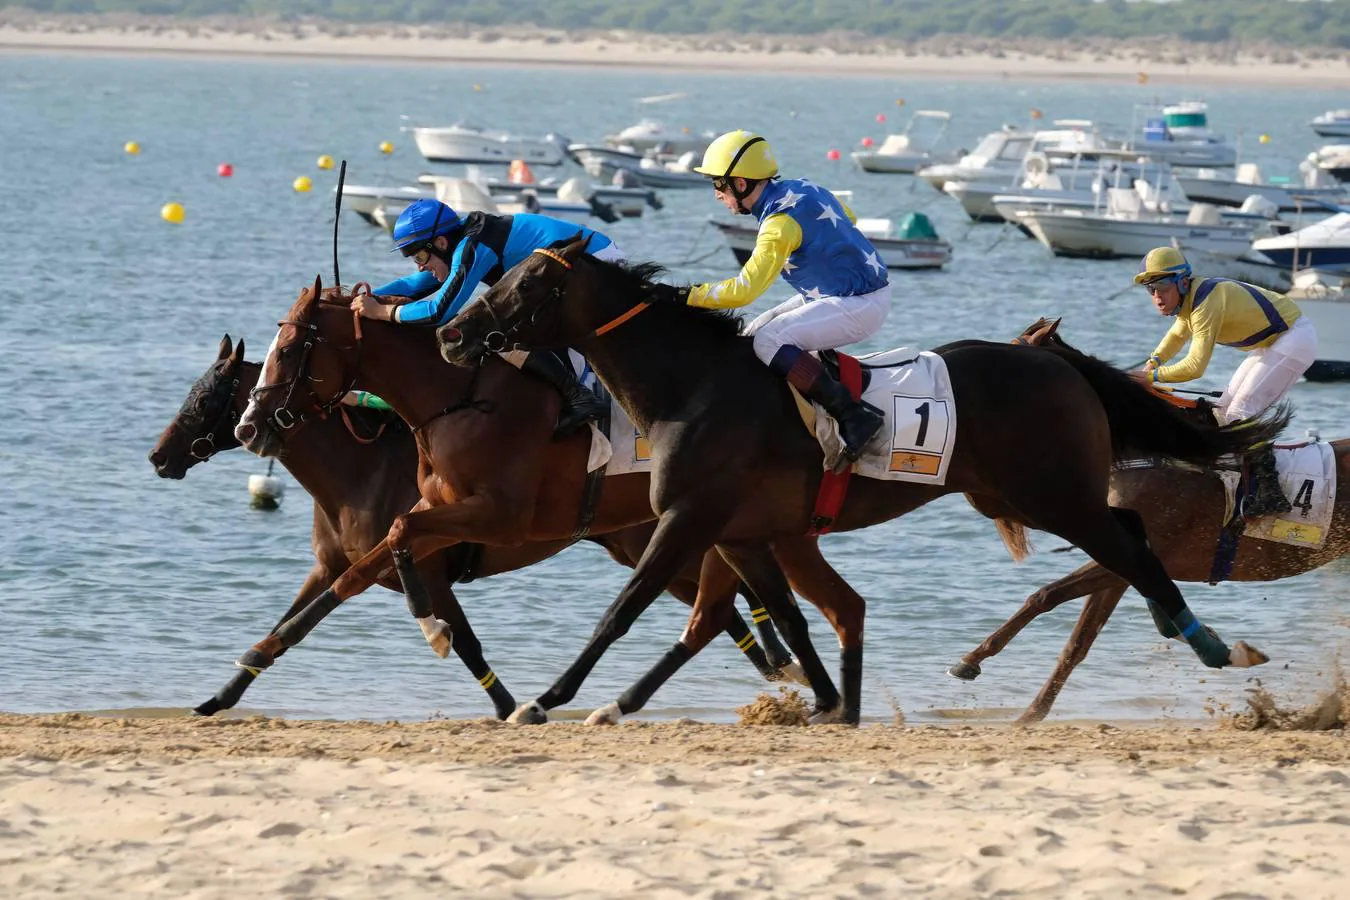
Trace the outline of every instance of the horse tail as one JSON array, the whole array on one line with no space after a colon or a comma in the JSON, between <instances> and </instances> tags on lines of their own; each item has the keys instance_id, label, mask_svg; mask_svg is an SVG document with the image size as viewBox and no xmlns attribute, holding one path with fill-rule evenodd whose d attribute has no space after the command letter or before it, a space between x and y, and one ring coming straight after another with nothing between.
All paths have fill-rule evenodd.
<instances>
[{"instance_id":1,"label":"horse tail","mask_svg":"<svg viewBox=\"0 0 1350 900\"><path fill-rule=\"evenodd\" d=\"M1013 561L1019 563L1026 559L1032 550L1025 525L1007 519L999 518L994 521L999 534Z\"/></svg>"},{"instance_id":2,"label":"horse tail","mask_svg":"<svg viewBox=\"0 0 1350 900\"><path fill-rule=\"evenodd\" d=\"M1221 426L1208 415L1201 417L1175 406L1157 392L1141 384L1128 374L1099 359L1080 352L1046 348L1073 366L1090 384L1104 406L1110 425L1114 459L1156 454L1205 465L1224 455L1241 454L1258 444L1274 439L1289 423L1292 413L1287 403L1281 403L1258 418Z\"/></svg>"}]
</instances>

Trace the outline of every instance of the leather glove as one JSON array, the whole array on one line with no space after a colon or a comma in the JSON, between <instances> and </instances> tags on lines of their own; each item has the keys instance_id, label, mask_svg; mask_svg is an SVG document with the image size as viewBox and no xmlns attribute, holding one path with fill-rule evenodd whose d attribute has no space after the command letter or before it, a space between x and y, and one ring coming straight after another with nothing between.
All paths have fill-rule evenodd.
<instances>
[{"instance_id":1,"label":"leather glove","mask_svg":"<svg viewBox=\"0 0 1350 900\"><path fill-rule=\"evenodd\" d=\"M668 303L676 305L686 305L692 287L688 285L679 286L662 283L652 283L646 299L650 302L663 303Z\"/></svg>"}]
</instances>

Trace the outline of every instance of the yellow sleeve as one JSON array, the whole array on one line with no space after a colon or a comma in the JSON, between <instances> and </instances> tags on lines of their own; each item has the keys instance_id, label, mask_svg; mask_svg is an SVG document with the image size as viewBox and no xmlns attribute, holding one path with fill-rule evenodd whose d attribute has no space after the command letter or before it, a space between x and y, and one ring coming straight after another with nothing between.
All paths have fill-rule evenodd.
<instances>
[{"instance_id":1,"label":"yellow sleeve","mask_svg":"<svg viewBox=\"0 0 1350 900\"><path fill-rule=\"evenodd\" d=\"M1222 310L1223 302L1216 302L1217 298L1212 294L1208 301L1190 315L1191 342L1187 354L1179 363L1156 370L1156 380L1160 382L1183 382L1193 380L1203 375L1211 358L1223 317Z\"/></svg>"},{"instance_id":2,"label":"yellow sleeve","mask_svg":"<svg viewBox=\"0 0 1350 900\"><path fill-rule=\"evenodd\" d=\"M1156 357L1164 363L1172 359L1185 343L1190 334L1190 328L1186 320L1179 317L1165 335L1151 355Z\"/></svg>"},{"instance_id":3,"label":"yellow sleeve","mask_svg":"<svg viewBox=\"0 0 1350 900\"><path fill-rule=\"evenodd\" d=\"M857 218L855 214L848 204L846 204L840 201L840 205L841 205L850 222L856 226Z\"/></svg>"},{"instance_id":4,"label":"yellow sleeve","mask_svg":"<svg viewBox=\"0 0 1350 900\"><path fill-rule=\"evenodd\" d=\"M761 224L752 254L736 277L716 283L693 285L689 294L688 305L709 308L734 308L744 306L752 302L765 292L782 270L789 256L801 245L802 233L799 225L788 214L771 215Z\"/></svg>"}]
</instances>

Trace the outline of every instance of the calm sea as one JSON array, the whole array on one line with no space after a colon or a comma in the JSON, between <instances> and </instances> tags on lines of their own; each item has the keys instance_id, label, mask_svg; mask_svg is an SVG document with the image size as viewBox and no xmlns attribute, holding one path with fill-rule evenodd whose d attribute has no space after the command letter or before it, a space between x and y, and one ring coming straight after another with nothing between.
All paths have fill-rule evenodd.
<instances>
[{"instance_id":1,"label":"calm sea","mask_svg":"<svg viewBox=\"0 0 1350 900\"><path fill-rule=\"evenodd\" d=\"M1006 339L1039 315L1064 315L1064 332L1081 347L1124 363L1147 354L1164 327L1138 292L1116 297L1135 264L1057 261L1035 243L992 226L970 227L954 203L909 179L863 175L824 154L875 136L919 106L953 111L953 142L967 147L1003 122L1026 121L1027 110L1129 124L1132 103L1153 98L1158 86L702 75L615 71L0 56L0 266L7 295L0 304L0 481L4 492L0 574L0 710L183 709L206 699L233 671L231 661L272 625L309 570L310 501L293 482L279 512L250 510L244 482L266 465L240 450L226 453L174 483L158 479L144 457L225 334L245 338L256 360L299 290L319 272L330 280L334 174L314 168L320 153L350 160L351 183L403 183L427 167L400 126L472 119L492 127L593 139L651 114L698 129L752 128L770 136L785 171L854 192L858 213L882 217L922 208L957 248L945 273L894 276L895 309L871 349L972 337ZM1035 589L1081 564L1081 553L1041 553L1019 567L1009 562L990 524L955 496L880 528L825 539L826 554L869 601L865 714L889 719L891 697L913 721L1014 711L1033 696L1057 655L1079 604L1039 620L970 686L944 672ZM435 659L396 595L377 589L349 603L254 686L242 708L284 716L405 718L485 715L490 706L458 661ZM500 676L522 701L545 687L581 645L627 575L589 544L526 571L466 586L459 593ZM1201 717L1207 700L1241 703L1249 674L1204 671L1188 650L1159 640L1138 597L1131 592L1062 697L1058 717ZM1194 608L1229 639L1250 639L1275 660L1257 673L1278 692L1318 679L1343 637L1350 579L1343 565L1269 585L1187 586ZM1212 120L1270 173L1288 173L1316 142L1305 121L1344 100L1330 91L1186 89L1210 101ZM718 210L709 192L666 192L666 209L609 229L632 256L674 264L680 278L724 277L735 269L729 250L685 268L720 240L703 223ZM724 719L764 687L728 640L718 640L653 700L649 715ZM574 705L579 712L609 702L681 632L685 608L659 601L597 669ZM379 281L405 272L383 235L345 213L341 241L344 279ZM1298 385L1296 433L1315 425L1329 438L1346 432L1350 387ZM158 218L166 201L183 203L187 221L175 227ZM1220 387L1237 359L1220 353L1207 385ZM637 98L680 91L689 97L653 109ZM834 643L818 615L812 629L828 660ZM314 177L311 194L290 190L297 175ZM235 166L234 178L216 177L219 162ZM754 310L787 296L779 287ZM1042 551L1062 542L1041 534Z\"/></svg>"}]
</instances>

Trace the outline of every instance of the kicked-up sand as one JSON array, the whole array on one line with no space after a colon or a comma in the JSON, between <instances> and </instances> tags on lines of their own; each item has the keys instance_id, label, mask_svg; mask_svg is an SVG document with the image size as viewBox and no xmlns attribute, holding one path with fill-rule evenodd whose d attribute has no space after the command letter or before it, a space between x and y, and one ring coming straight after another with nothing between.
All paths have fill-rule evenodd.
<instances>
[{"instance_id":1,"label":"kicked-up sand","mask_svg":"<svg viewBox=\"0 0 1350 900\"><path fill-rule=\"evenodd\" d=\"M491 721L396 723L174 718L126 719L70 715L0 717L0 897L403 898L422 896L716 898L941 897L1345 898L1350 882L1350 744L1344 732L1253 732L1177 723L1124 728L1106 726L813 727L630 723L606 729L564 724L516 728Z\"/></svg>"}]
</instances>

